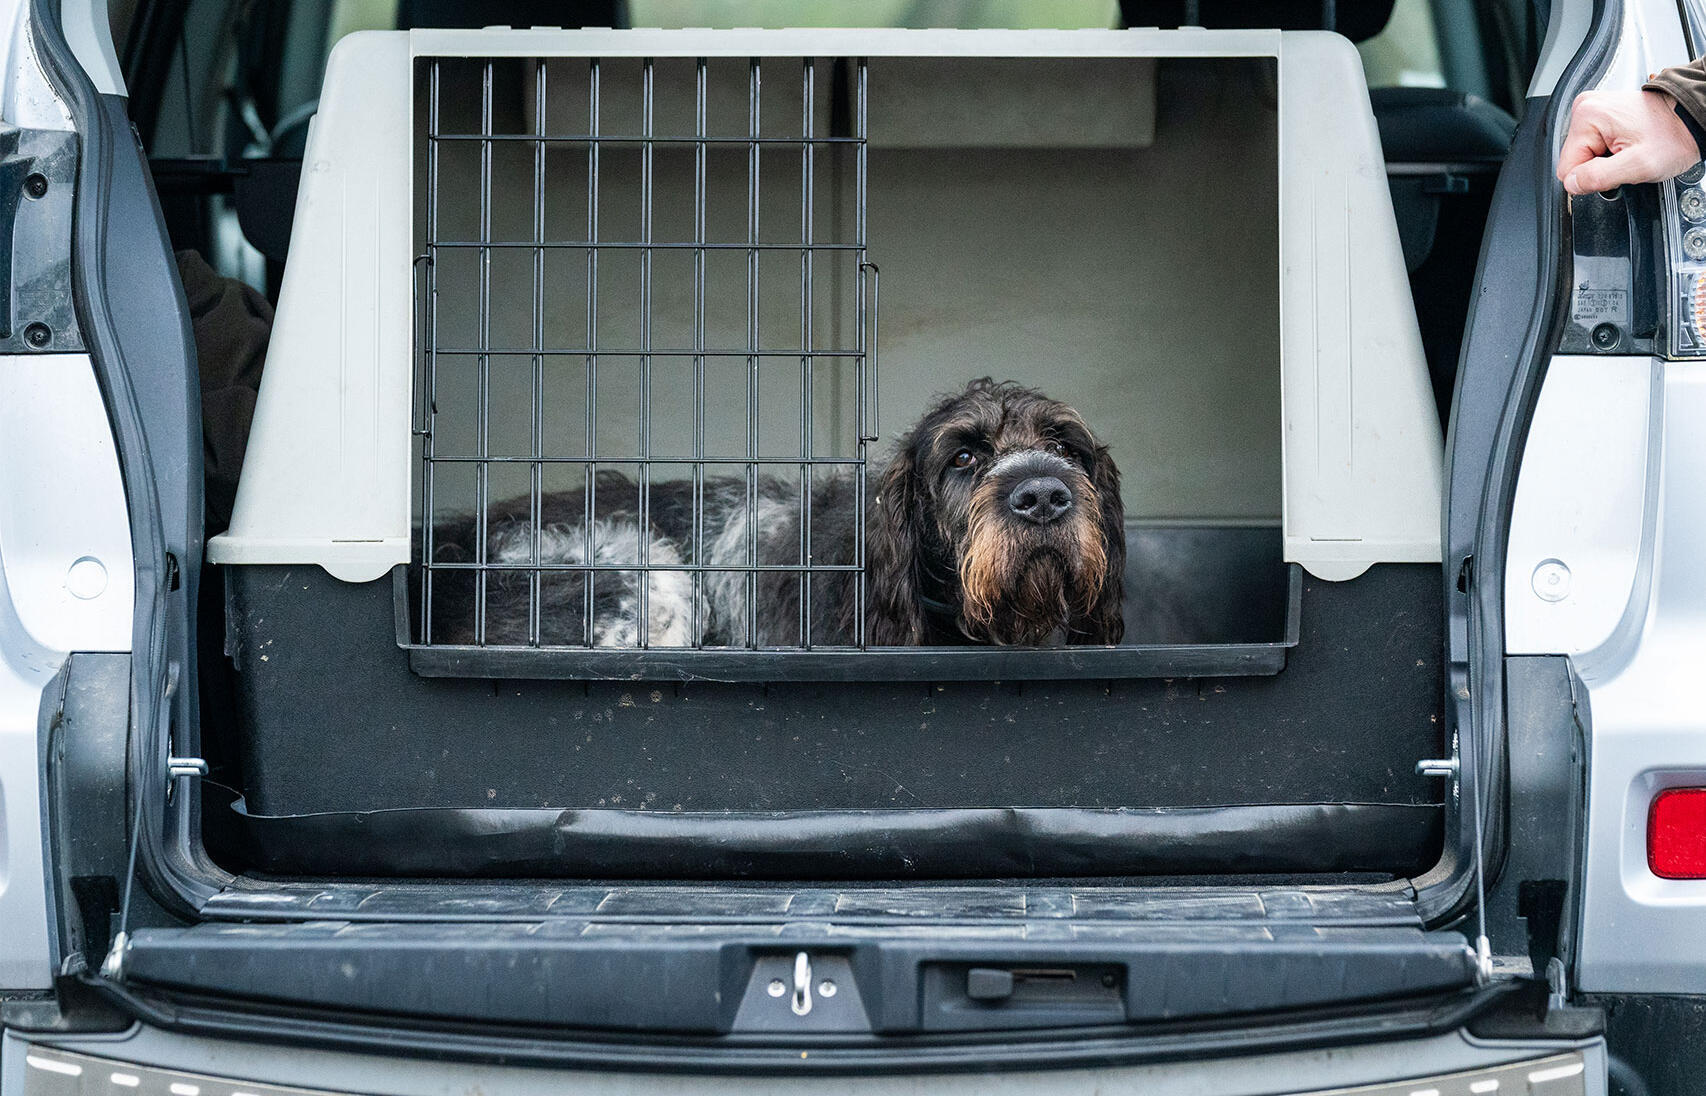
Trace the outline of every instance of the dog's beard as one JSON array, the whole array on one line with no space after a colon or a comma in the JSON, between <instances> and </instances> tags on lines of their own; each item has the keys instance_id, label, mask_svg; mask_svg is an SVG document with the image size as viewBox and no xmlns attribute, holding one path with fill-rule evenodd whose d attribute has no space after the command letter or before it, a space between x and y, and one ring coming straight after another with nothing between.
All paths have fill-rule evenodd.
<instances>
[{"instance_id":1,"label":"dog's beard","mask_svg":"<svg viewBox=\"0 0 1706 1096\"><path fill-rule=\"evenodd\" d=\"M1024 527L1004 513L1004 496L995 481L982 482L974 492L959 567L961 594L961 628L969 638L1010 645L1040 645L1048 642L1074 619L1091 612L1106 580L1107 554L1100 532L1100 507L1094 491L1085 479L1072 486L1076 505L1068 516L1048 526Z\"/></svg>"}]
</instances>

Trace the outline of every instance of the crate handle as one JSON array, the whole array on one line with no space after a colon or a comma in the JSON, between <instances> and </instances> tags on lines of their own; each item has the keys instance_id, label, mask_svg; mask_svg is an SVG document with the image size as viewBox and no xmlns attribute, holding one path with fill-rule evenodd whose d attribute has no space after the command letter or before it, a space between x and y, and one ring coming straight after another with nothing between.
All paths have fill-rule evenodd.
<instances>
[{"instance_id":1,"label":"crate handle","mask_svg":"<svg viewBox=\"0 0 1706 1096\"><path fill-rule=\"evenodd\" d=\"M430 291L423 291L423 279L429 279L433 262L431 254L420 254L414 260L412 266L414 302L417 325L415 345L416 363L415 390L412 412L412 433L417 436L424 436L430 433L429 421L433 402L427 381L427 375L432 351L428 344L431 337Z\"/></svg>"},{"instance_id":2,"label":"crate handle","mask_svg":"<svg viewBox=\"0 0 1706 1096\"><path fill-rule=\"evenodd\" d=\"M881 435L880 418L879 309L880 289L880 270L876 263L862 261L859 268L862 277L868 272L871 286L870 303L870 340L867 357L870 390L868 404L870 429L868 433L862 433L860 439L863 443L877 441Z\"/></svg>"}]
</instances>

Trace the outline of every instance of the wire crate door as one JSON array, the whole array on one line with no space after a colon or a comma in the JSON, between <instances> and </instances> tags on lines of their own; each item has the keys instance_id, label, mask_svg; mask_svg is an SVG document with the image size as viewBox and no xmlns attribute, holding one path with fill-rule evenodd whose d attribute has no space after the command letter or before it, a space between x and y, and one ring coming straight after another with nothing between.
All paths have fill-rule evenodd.
<instances>
[{"instance_id":1,"label":"wire crate door","mask_svg":"<svg viewBox=\"0 0 1706 1096\"><path fill-rule=\"evenodd\" d=\"M415 63L418 549L409 592L412 647L578 654L577 677L644 673L646 652L863 647L868 451L876 436L878 272L867 253L867 65L860 59L417 58Z\"/></svg>"}]
</instances>

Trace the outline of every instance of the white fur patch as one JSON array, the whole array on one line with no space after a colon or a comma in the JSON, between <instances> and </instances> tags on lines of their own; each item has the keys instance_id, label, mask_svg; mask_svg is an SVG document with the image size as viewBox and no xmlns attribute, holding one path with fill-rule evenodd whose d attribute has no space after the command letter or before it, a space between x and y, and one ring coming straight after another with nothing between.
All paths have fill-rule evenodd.
<instances>
[{"instance_id":1,"label":"white fur patch","mask_svg":"<svg viewBox=\"0 0 1706 1096\"><path fill-rule=\"evenodd\" d=\"M795 517L798 507L761 494L756 500L756 516L749 510L743 487L714 510L722 512L723 524L707 547L707 565L715 567L748 567L754 564L776 564L793 561L770 557L762 548L773 543L771 539L777 528ZM747 597L750 575L736 571L709 571L703 584L709 611L722 623L726 641L735 646L747 645ZM755 529L761 551L753 555L751 533Z\"/></svg>"},{"instance_id":2,"label":"white fur patch","mask_svg":"<svg viewBox=\"0 0 1706 1096\"><path fill-rule=\"evenodd\" d=\"M601 590L607 581L621 584L616 611L599 613L593 620L593 645L603 647L636 647L640 645L641 575L645 575L645 633L647 645L669 647L693 646L691 576L687 571L658 569L683 565L682 553L671 539L654 534L646 545L645 564L653 570L600 571L596 580ZM592 524L592 549L589 553L584 525L562 522L545 524L539 531L539 564L612 566L641 564L641 534L636 522L599 519ZM495 563L534 565L533 530L526 522L493 531L487 555Z\"/></svg>"}]
</instances>

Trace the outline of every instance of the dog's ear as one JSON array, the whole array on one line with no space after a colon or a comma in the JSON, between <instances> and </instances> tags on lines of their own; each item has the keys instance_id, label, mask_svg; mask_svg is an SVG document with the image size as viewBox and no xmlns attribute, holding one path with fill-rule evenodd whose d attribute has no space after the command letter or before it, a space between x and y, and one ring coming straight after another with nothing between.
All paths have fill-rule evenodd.
<instances>
[{"instance_id":1,"label":"dog's ear","mask_svg":"<svg viewBox=\"0 0 1706 1096\"><path fill-rule=\"evenodd\" d=\"M1097 444L1089 474L1097 495L1101 513L1100 530L1106 561L1106 568L1101 588L1079 627L1073 630L1082 642L1093 644L1118 644L1123 637L1124 574L1127 548L1124 511L1118 470L1106 447Z\"/></svg>"},{"instance_id":2,"label":"dog's ear","mask_svg":"<svg viewBox=\"0 0 1706 1096\"><path fill-rule=\"evenodd\" d=\"M881 478L868 527L866 569L867 643L878 647L922 644L926 625L922 609L919 570L921 562L920 530L923 526L919 510L913 440L910 436L904 440Z\"/></svg>"}]
</instances>

